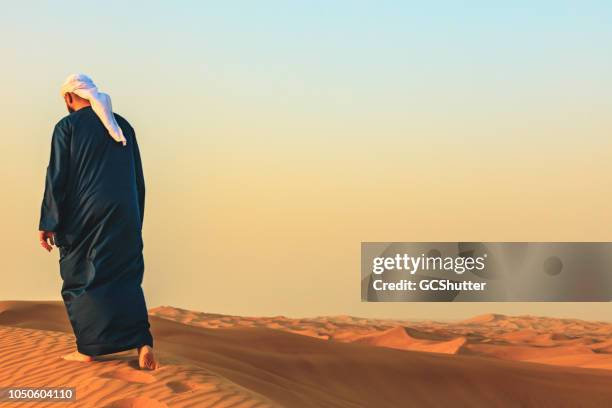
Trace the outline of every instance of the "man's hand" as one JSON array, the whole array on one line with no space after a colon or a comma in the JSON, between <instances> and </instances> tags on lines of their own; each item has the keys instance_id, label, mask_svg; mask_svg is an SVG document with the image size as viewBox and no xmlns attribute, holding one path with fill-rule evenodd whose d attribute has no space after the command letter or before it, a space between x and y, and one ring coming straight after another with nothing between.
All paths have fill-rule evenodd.
<instances>
[{"instance_id":1,"label":"man's hand","mask_svg":"<svg viewBox=\"0 0 612 408\"><path fill-rule=\"evenodd\" d=\"M51 251L53 247L51 246L55 245L55 234L54 232L44 231L39 231L39 238L40 244L43 248L49 252Z\"/></svg>"}]
</instances>

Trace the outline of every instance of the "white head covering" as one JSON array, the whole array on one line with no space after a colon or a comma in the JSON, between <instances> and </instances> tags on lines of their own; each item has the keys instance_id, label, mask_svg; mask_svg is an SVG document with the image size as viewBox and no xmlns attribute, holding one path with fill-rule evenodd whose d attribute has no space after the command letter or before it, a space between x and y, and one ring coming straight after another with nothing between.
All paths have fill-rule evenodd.
<instances>
[{"instance_id":1,"label":"white head covering","mask_svg":"<svg viewBox=\"0 0 612 408\"><path fill-rule=\"evenodd\" d=\"M61 93L62 97L67 93L73 93L89 101L93 110L100 119L108 131L110 135L115 141L120 142L125 146L127 142L113 114L111 100L110 96L104 93L100 92L90 77L84 74L72 74L66 79L61 88Z\"/></svg>"}]
</instances>

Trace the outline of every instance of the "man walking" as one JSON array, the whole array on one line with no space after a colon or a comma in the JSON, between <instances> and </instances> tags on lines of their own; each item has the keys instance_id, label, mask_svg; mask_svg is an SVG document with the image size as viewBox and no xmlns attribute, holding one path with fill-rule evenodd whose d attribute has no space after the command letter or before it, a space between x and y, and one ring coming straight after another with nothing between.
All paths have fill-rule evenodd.
<instances>
[{"instance_id":1,"label":"man walking","mask_svg":"<svg viewBox=\"0 0 612 408\"><path fill-rule=\"evenodd\" d=\"M145 188L142 166L134 130L126 120L113 112L110 97L100 92L88 75L76 74L68 77L60 90L70 114L58 122L54 129L39 227L40 245L48 251L57 245L60 253L60 271L63 281L62 296L76 339L76 351L62 358L74 361L91 361L96 356L134 349L138 350L139 366L144 369L156 369L158 364L153 353L153 343L144 296L141 286L144 270L142 228L144 210Z\"/></svg>"}]
</instances>

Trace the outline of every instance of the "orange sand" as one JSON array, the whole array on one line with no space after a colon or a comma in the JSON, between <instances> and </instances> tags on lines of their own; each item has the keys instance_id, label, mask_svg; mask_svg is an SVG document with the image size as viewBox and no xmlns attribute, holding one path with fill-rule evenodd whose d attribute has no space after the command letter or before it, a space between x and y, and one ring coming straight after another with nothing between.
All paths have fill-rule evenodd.
<instances>
[{"instance_id":1,"label":"orange sand","mask_svg":"<svg viewBox=\"0 0 612 408\"><path fill-rule=\"evenodd\" d=\"M152 372L138 371L135 352L120 353L92 363L66 362L58 357L72 350L74 340L61 302L0 302L0 386L77 386L77 402L70 407L248 407L284 406L288 407L509 406L540 407L609 406L612 399L612 324L525 316L515 317L488 315L457 323L421 322L363 319L346 316L293 319L282 317L242 317L194 312L167 307L151 310L151 323L162 368ZM1 403L0 405L14 407L59 407L62 403Z\"/></svg>"}]
</instances>

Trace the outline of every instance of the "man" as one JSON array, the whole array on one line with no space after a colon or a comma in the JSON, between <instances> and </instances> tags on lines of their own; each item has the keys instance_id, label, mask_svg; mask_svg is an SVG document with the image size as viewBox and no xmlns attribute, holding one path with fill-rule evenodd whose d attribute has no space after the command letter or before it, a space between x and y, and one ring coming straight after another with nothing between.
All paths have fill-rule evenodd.
<instances>
[{"instance_id":1,"label":"man","mask_svg":"<svg viewBox=\"0 0 612 408\"><path fill-rule=\"evenodd\" d=\"M62 296L76 339L76 351L62 358L73 361L91 361L97 356L132 349L138 349L140 369L155 369L159 366L153 352L153 344L144 296L141 286L144 271L142 229L144 210L145 187L141 160L134 130L124 118L113 113L110 97L100 92L90 78L82 74L68 76L61 90L69 115L58 122L54 129L39 228L40 245L49 252L56 245L60 253L60 271L63 281Z\"/></svg>"}]
</instances>

